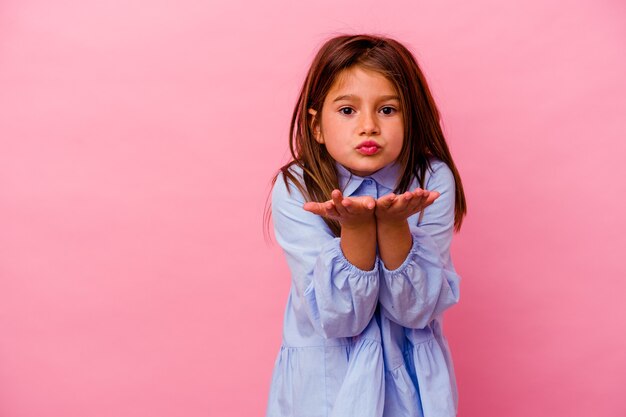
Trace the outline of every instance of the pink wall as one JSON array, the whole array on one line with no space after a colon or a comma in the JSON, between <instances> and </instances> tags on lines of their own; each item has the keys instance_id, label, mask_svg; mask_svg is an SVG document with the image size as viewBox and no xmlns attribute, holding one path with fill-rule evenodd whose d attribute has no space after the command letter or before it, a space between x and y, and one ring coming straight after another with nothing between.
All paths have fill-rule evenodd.
<instances>
[{"instance_id":1,"label":"pink wall","mask_svg":"<svg viewBox=\"0 0 626 417\"><path fill-rule=\"evenodd\" d=\"M453 259L463 279L461 303L447 313L446 328L456 366L460 395L460 417L626 416L626 309L625 305L626 191L625 55L626 9L622 1L490 1L318 2L84 1L2 0L0 7L0 417L260 416L264 413L273 362L280 343L282 315L289 284L286 265L278 246L263 243L262 211L271 175L287 158L288 121L304 72L318 46L333 33L368 31L396 36L414 50L424 69L444 117L444 128L464 182L470 212L453 245Z\"/></svg>"}]
</instances>

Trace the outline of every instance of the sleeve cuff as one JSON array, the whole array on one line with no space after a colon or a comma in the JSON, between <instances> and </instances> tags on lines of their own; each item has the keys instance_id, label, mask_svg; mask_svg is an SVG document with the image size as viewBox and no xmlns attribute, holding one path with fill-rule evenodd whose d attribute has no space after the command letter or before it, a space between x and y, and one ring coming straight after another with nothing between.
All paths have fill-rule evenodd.
<instances>
[{"instance_id":1,"label":"sleeve cuff","mask_svg":"<svg viewBox=\"0 0 626 417\"><path fill-rule=\"evenodd\" d=\"M380 261L380 267L384 275L395 276L403 274L412 262L413 255L414 255L418 252L419 248L418 240L413 233L411 233L412 243L410 250L402 264L395 269L391 270L385 267L384 262Z\"/></svg>"},{"instance_id":2,"label":"sleeve cuff","mask_svg":"<svg viewBox=\"0 0 626 417\"><path fill-rule=\"evenodd\" d=\"M335 259L339 261L343 269L347 269L349 272L351 274L363 277L373 277L378 276L379 272L379 268L380 260L378 253L376 253L374 263L374 268L371 270L363 270L352 264L345 256L341 248L340 243L340 238L336 237L331 241L329 249Z\"/></svg>"}]
</instances>

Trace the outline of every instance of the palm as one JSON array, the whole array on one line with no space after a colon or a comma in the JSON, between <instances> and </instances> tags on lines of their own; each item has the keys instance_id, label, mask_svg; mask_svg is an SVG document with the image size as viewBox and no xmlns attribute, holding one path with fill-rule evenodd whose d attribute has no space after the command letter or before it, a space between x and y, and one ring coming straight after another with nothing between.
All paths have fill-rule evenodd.
<instances>
[{"instance_id":1,"label":"palm","mask_svg":"<svg viewBox=\"0 0 626 417\"><path fill-rule=\"evenodd\" d=\"M303 209L321 216L338 221L343 225L352 225L362 223L373 219L376 202L371 196L343 197L341 190L333 190L331 195L332 199L325 202L308 202L304 204Z\"/></svg>"},{"instance_id":2,"label":"palm","mask_svg":"<svg viewBox=\"0 0 626 417\"><path fill-rule=\"evenodd\" d=\"M412 215L421 211L434 202L441 194L436 191L429 191L418 188L412 192L408 191L400 195L397 195L392 193L379 198L376 203L375 215L378 222L402 222Z\"/></svg>"}]
</instances>

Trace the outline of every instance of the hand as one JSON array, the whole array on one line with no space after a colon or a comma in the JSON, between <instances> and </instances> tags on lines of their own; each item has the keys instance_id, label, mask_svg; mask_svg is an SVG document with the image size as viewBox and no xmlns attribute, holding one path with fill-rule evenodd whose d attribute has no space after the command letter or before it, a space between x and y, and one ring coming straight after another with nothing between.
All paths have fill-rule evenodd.
<instances>
[{"instance_id":1,"label":"hand","mask_svg":"<svg viewBox=\"0 0 626 417\"><path fill-rule=\"evenodd\" d=\"M368 196L364 196L344 198L340 190L336 189L331 192L332 199L322 203L316 202L308 202L303 205L303 209L318 215L331 219L339 221L344 226L357 226L374 220L374 213L376 202L373 197Z\"/></svg>"},{"instance_id":2,"label":"hand","mask_svg":"<svg viewBox=\"0 0 626 417\"><path fill-rule=\"evenodd\" d=\"M408 217L421 211L430 205L440 196L440 192L424 190L420 188L416 188L413 192L408 191L400 195L392 193L379 198L376 203L375 216L378 224L382 223L393 224L402 224Z\"/></svg>"}]
</instances>

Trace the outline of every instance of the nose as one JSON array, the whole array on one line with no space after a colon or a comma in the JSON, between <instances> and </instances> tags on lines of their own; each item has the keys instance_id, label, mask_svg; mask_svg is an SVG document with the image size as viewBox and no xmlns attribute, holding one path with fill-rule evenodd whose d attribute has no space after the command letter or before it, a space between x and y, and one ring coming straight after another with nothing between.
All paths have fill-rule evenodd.
<instances>
[{"instance_id":1,"label":"nose","mask_svg":"<svg viewBox=\"0 0 626 417\"><path fill-rule=\"evenodd\" d=\"M359 120L359 130L361 135L371 135L379 133L379 129L378 122L374 113L370 111L363 111Z\"/></svg>"}]
</instances>

